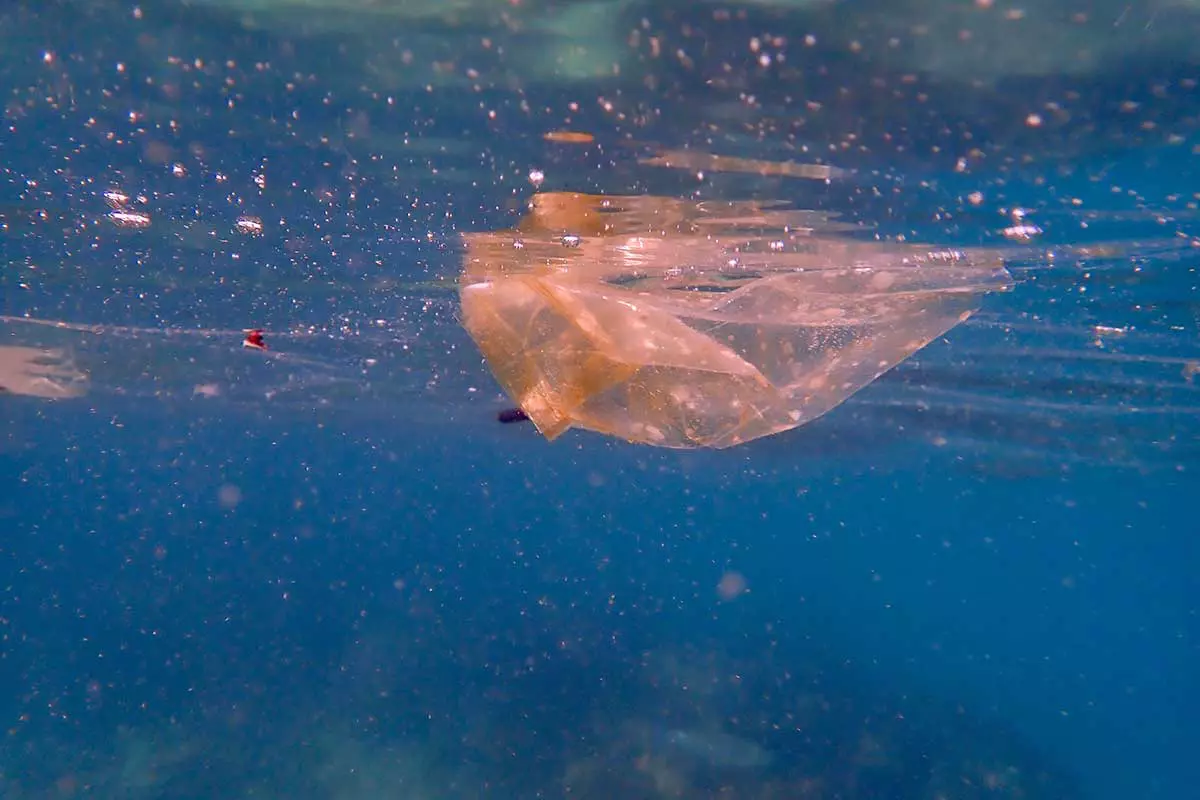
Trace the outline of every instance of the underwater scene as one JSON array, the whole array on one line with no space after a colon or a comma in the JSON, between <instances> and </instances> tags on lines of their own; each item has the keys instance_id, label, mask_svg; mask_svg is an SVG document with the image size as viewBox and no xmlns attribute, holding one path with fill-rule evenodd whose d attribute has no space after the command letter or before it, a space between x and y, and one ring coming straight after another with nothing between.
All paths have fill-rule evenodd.
<instances>
[{"instance_id":1,"label":"underwater scene","mask_svg":"<svg viewBox=\"0 0 1200 800\"><path fill-rule=\"evenodd\" d=\"M1177 800L1200 796L1200 578L1200 3L1179 0L11 0L0 12L0 800L455 800L731 798L735 800Z\"/></svg>"}]
</instances>

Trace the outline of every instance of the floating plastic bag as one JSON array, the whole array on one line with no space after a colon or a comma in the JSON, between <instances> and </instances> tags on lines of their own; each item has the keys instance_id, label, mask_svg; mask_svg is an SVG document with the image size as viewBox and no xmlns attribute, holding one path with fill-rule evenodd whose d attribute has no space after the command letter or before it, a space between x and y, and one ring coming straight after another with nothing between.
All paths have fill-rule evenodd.
<instances>
[{"instance_id":1,"label":"floating plastic bag","mask_svg":"<svg viewBox=\"0 0 1200 800\"><path fill-rule=\"evenodd\" d=\"M478 345L497 380L548 440L575 426L645 444L677 448L725 448L800 426L818 417L969 316L986 292L1008 288L1011 281L998 255L856 241L843 235L828 217L751 203L695 203L658 197L611 197L559 193L534 196L530 212L513 232L467 234L465 266L460 285L463 324Z\"/></svg>"}]
</instances>

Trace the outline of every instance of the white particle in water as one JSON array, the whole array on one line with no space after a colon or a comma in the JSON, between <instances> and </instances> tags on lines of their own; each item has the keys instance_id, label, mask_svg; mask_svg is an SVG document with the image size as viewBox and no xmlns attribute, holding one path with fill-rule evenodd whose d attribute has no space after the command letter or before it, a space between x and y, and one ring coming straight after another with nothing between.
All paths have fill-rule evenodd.
<instances>
[{"instance_id":1,"label":"white particle in water","mask_svg":"<svg viewBox=\"0 0 1200 800\"><path fill-rule=\"evenodd\" d=\"M235 231L242 234L249 235L260 235L263 231L263 224L261 220L254 216L243 215L238 218L235 223Z\"/></svg>"},{"instance_id":2,"label":"white particle in water","mask_svg":"<svg viewBox=\"0 0 1200 800\"><path fill-rule=\"evenodd\" d=\"M149 215L141 212L122 210L115 210L109 213L109 220L118 227L124 228L141 229L148 227L151 223L151 219Z\"/></svg>"}]
</instances>

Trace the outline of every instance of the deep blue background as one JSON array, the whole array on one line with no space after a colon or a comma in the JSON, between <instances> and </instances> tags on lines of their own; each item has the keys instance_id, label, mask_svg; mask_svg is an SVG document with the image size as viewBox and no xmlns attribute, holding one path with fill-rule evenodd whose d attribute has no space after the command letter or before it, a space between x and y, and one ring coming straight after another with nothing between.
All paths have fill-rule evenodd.
<instances>
[{"instance_id":1,"label":"deep blue background","mask_svg":"<svg viewBox=\"0 0 1200 800\"><path fill-rule=\"evenodd\" d=\"M221 743L152 796L223 797L251 771L290 784L278 749L326 730L428 741L445 762L479 771L444 796L518 796L551 782L565 748L587 746L589 713L606 706L654 717L654 700L635 687L655 649L763 665L759 691L717 717L768 716L819 681L937 727L958 713L1005 730L1080 784L1085 798L1182 798L1193 792L1200 703L1195 528L1197 389L1180 365L1196 355L1196 258L1189 253L1192 140L1163 149L1141 141L1144 129L1100 104L1044 151L1001 119L1035 100L1003 85L954 103L962 89L931 87L939 113L905 120L906 147L845 156L863 170L849 188L769 184L773 191L899 232L957 243L996 243L1008 203L1041 208L1047 248L1117 240L1119 256L1051 265L1026 251L1014 294L988 300L981 324L936 343L911 368L900 411L886 409L900 378L806 430L726 453L668 454L574 433L550 445L527 429L493 427L498 392L456 321L452 294L413 284L454 278L461 232L513 224L534 165L565 189L693 191L681 177L645 175L616 153L625 130L587 103L570 113L579 86L394 91L388 104L337 69L338 43L234 31L234 20L206 11L163 11L139 28L126 15L57 4L8 12L15 26L2 69L14 91L0 143L3 158L3 313L106 326L99 338L6 323L4 344L68 345L93 373L94 392L73 402L4 397L0 413L0 716L10 736L0 775L28 786L96 768L76 753L102 749L118 727L178 725ZM705 82L668 69L662 104L678 112L638 135L678 146L704 118ZM945 153L915 156L968 122L995 153L1030 152L1032 163L956 175ZM99 193L111 186L146 196L156 224L146 233L114 231ZM279 332L280 348L312 361L247 362L236 331L254 324ZM164 98L164 52L240 65L195 72ZM1174 96L1142 113L1190 135L1196 108ZM541 132L567 125L597 132L598 148L549 148ZM404 159L384 139L403 136L462 145ZM1167 62L1125 81L1127 97L1189 69ZM715 587L728 570L745 575L750 592L723 604ZM261 215L269 233L252 240L228 232L239 213ZM1088 325L1132 326L1129 339L1091 347ZM960 387L975 391L920 413L913 397ZM657 93L630 79L624 101L655 104ZM948 204L980 185L988 196L984 209ZM858 100L859 122L883 117L889 106ZM1116 78L1073 78L1087 99ZM1066 197L1100 212L1084 229ZM1133 365L1096 360L1100 350L1136 355ZM193 396L193 385L219 382L221 398ZM299 68L313 77L291 92L280 89ZM733 725L780 751L794 744ZM344 132L364 114L371 122L357 138ZM366 356L383 362L377 374L358 369ZM837 118L811 135L838 135ZM167 143L165 162L145 145ZM726 188L762 186L732 177Z\"/></svg>"}]
</instances>

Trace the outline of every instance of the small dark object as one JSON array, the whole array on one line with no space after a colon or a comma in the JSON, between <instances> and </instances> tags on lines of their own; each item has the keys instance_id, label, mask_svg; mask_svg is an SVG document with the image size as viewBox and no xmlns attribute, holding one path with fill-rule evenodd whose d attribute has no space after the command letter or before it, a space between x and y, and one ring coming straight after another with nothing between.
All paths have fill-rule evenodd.
<instances>
[{"instance_id":1,"label":"small dark object","mask_svg":"<svg viewBox=\"0 0 1200 800\"><path fill-rule=\"evenodd\" d=\"M503 424L509 424L519 422L528 421L530 418L521 408L515 407L502 410L497 414L497 420Z\"/></svg>"}]
</instances>

